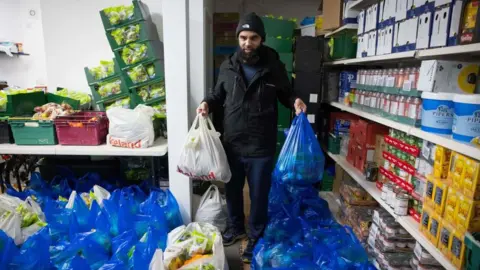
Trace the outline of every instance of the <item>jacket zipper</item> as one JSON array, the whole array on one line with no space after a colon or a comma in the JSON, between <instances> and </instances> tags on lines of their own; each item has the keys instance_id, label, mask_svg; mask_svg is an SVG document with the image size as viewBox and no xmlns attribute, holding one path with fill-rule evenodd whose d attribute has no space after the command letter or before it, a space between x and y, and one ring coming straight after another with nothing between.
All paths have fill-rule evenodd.
<instances>
[{"instance_id":1,"label":"jacket zipper","mask_svg":"<svg viewBox=\"0 0 480 270\"><path fill-rule=\"evenodd\" d=\"M262 103L263 91L262 91L264 86L263 84L265 83L261 82L259 85L258 93L259 103L259 112L263 111L262 110Z\"/></svg>"},{"instance_id":2,"label":"jacket zipper","mask_svg":"<svg viewBox=\"0 0 480 270\"><path fill-rule=\"evenodd\" d=\"M235 94L237 86L238 76L235 76L235 78L232 94L230 102L231 100L231 104L235 103L234 102Z\"/></svg>"}]
</instances>

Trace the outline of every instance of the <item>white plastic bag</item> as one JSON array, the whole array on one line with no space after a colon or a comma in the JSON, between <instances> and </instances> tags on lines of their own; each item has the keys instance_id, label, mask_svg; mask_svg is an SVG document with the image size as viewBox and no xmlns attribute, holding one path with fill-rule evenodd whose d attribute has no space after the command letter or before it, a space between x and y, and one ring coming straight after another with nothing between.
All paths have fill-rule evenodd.
<instances>
[{"instance_id":1,"label":"white plastic bag","mask_svg":"<svg viewBox=\"0 0 480 270\"><path fill-rule=\"evenodd\" d=\"M104 200L108 200L110 197L110 192L109 192L105 189L97 185L94 185L93 190L95 198L95 199L100 207L103 208L103 202Z\"/></svg>"},{"instance_id":2,"label":"white plastic bag","mask_svg":"<svg viewBox=\"0 0 480 270\"><path fill-rule=\"evenodd\" d=\"M149 270L164 270L163 263L163 251L160 249L156 249L153 257L149 265Z\"/></svg>"},{"instance_id":3,"label":"white plastic bag","mask_svg":"<svg viewBox=\"0 0 480 270\"><path fill-rule=\"evenodd\" d=\"M228 264L226 260L221 233L217 228L210 224L194 222L187 225L188 226L183 225L173 230L168 234L167 243L167 247L164 253L164 269L200 269L196 267L205 266L213 266L214 269L228 269ZM183 265L186 258L188 258L188 254L192 255L192 250L201 251L197 248L201 245L194 245L194 243L202 244L206 243L204 241L209 239L214 241L211 244L211 250L206 254L212 254L210 257L197 260L187 265ZM181 268L177 267L182 266Z\"/></svg>"},{"instance_id":4,"label":"white plastic bag","mask_svg":"<svg viewBox=\"0 0 480 270\"><path fill-rule=\"evenodd\" d=\"M187 136L177 167L177 171L192 178L204 180L208 181L215 180L221 181L226 183L230 181L231 174L226 155L220 139L220 135L215 129L211 121L208 117L202 117L201 115L197 115Z\"/></svg>"},{"instance_id":5,"label":"white plastic bag","mask_svg":"<svg viewBox=\"0 0 480 270\"><path fill-rule=\"evenodd\" d=\"M154 114L154 109L148 106L142 105L138 105L134 110L121 108L117 107L107 110L107 116L109 120L109 133L107 137L107 144L114 146L128 148L147 148L153 145L155 137L154 136L154 131L152 118Z\"/></svg>"},{"instance_id":6,"label":"white plastic bag","mask_svg":"<svg viewBox=\"0 0 480 270\"><path fill-rule=\"evenodd\" d=\"M194 221L197 222L202 222L209 223L215 226L222 232L226 229L228 216L225 210L225 206L226 202L222 197L217 186L212 184L202 197L200 204L195 216Z\"/></svg>"}]
</instances>

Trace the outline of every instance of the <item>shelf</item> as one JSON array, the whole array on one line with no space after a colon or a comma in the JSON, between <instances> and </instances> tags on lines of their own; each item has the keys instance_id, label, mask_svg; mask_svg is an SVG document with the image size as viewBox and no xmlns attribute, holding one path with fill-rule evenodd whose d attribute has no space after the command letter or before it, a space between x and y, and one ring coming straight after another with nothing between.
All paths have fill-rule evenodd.
<instances>
[{"instance_id":1,"label":"shelf","mask_svg":"<svg viewBox=\"0 0 480 270\"><path fill-rule=\"evenodd\" d=\"M10 54L19 56L21 55L25 56L29 56L31 54L20 52L17 53L13 52ZM1 54L6 54L6 52L2 51L0 51Z\"/></svg>"},{"instance_id":2,"label":"shelf","mask_svg":"<svg viewBox=\"0 0 480 270\"><path fill-rule=\"evenodd\" d=\"M328 37L345 30L354 30L358 29L358 24L347 24L338 28L331 32L325 34L325 37Z\"/></svg>"},{"instance_id":3,"label":"shelf","mask_svg":"<svg viewBox=\"0 0 480 270\"><path fill-rule=\"evenodd\" d=\"M341 104L337 102L332 102L331 105L340 109L370 120L406 133L442 146L475 159L480 160L480 148L478 148L473 145L453 140L450 136L444 136L423 131L419 128L399 123L395 121L387 119L383 117Z\"/></svg>"},{"instance_id":4,"label":"shelf","mask_svg":"<svg viewBox=\"0 0 480 270\"><path fill-rule=\"evenodd\" d=\"M355 10L361 10L366 8L374 4L380 2L376 0L356 0L354 4L352 4L351 8Z\"/></svg>"},{"instance_id":5,"label":"shelf","mask_svg":"<svg viewBox=\"0 0 480 270\"><path fill-rule=\"evenodd\" d=\"M327 154L338 164L361 186L387 211L394 217L396 221L418 241L440 264L448 270L455 270L456 268L443 255L419 230L419 224L411 216L397 216L394 212L381 198L381 192L376 187L375 183L366 181L364 175L358 170L346 161L344 157L330 153Z\"/></svg>"},{"instance_id":6,"label":"shelf","mask_svg":"<svg viewBox=\"0 0 480 270\"><path fill-rule=\"evenodd\" d=\"M461 55L469 58L473 56L480 56L480 43L475 44L454 46L448 47L428 49L395 53L384 55L375 56L360 58L346 59L333 61L329 62L325 62L325 65L357 65L371 63L383 63L392 62L398 60L411 60L418 60L418 61L426 59L446 57L453 56L457 56Z\"/></svg>"},{"instance_id":7,"label":"shelf","mask_svg":"<svg viewBox=\"0 0 480 270\"><path fill-rule=\"evenodd\" d=\"M81 155L96 156L164 156L167 152L167 139L157 139L152 147L146 148L132 149L109 146L105 144L97 146L72 146L56 145L34 146L23 146L12 144L0 144L0 153L5 154L41 155L72 155L77 156Z\"/></svg>"}]
</instances>

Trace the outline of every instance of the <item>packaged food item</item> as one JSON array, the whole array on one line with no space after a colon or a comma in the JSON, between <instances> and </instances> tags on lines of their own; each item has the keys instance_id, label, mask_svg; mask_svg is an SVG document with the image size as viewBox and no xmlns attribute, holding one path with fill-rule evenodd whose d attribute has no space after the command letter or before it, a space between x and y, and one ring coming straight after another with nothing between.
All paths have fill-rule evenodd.
<instances>
[{"instance_id":1,"label":"packaged food item","mask_svg":"<svg viewBox=\"0 0 480 270\"><path fill-rule=\"evenodd\" d=\"M148 75L146 70L144 66L142 65L138 65L127 71L128 76L129 76L133 83L140 83L148 80L149 79L149 75Z\"/></svg>"},{"instance_id":2,"label":"packaged food item","mask_svg":"<svg viewBox=\"0 0 480 270\"><path fill-rule=\"evenodd\" d=\"M391 97L390 108L389 114L393 116L396 116L398 113L398 109L399 101L400 97L396 95L392 95Z\"/></svg>"},{"instance_id":3,"label":"packaged food item","mask_svg":"<svg viewBox=\"0 0 480 270\"><path fill-rule=\"evenodd\" d=\"M126 63L124 64L131 65L137 63L145 59L147 55L147 50L148 48L146 44L140 43L132 43L122 48L121 54L122 60Z\"/></svg>"},{"instance_id":4,"label":"packaged food item","mask_svg":"<svg viewBox=\"0 0 480 270\"><path fill-rule=\"evenodd\" d=\"M115 102L111 103L105 107L105 110L107 110L111 108L117 107L121 107L127 109L131 108L130 107L130 97L127 97L122 99L114 101Z\"/></svg>"},{"instance_id":5,"label":"packaged food item","mask_svg":"<svg viewBox=\"0 0 480 270\"><path fill-rule=\"evenodd\" d=\"M440 229L439 239L437 245L437 247L447 259L451 259L451 254L449 249L450 247L453 236L454 229L455 227L445 220L443 220L441 224Z\"/></svg>"},{"instance_id":6,"label":"packaged food item","mask_svg":"<svg viewBox=\"0 0 480 270\"><path fill-rule=\"evenodd\" d=\"M399 89L402 89L403 87L404 81L405 77L404 79L405 70L402 68L401 67L398 71L396 78L397 78L396 81L395 87Z\"/></svg>"},{"instance_id":7,"label":"packaged food item","mask_svg":"<svg viewBox=\"0 0 480 270\"><path fill-rule=\"evenodd\" d=\"M431 242L435 245L437 244L440 230L441 219L440 215L439 215L434 212L432 212L430 216L430 221L428 229L428 237Z\"/></svg>"},{"instance_id":8,"label":"packaged food item","mask_svg":"<svg viewBox=\"0 0 480 270\"><path fill-rule=\"evenodd\" d=\"M475 200L480 200L480 180L479 182L480 174L480 163L477 161L469 158L465 158L465 165L463 174L461 182L462 182L463 192L464 195Z\"/></svg>"},{"instance_id":9,"label":"packaged food item","mask_svg":"<svg viewBox=\"0 0 480 270\"><path fill-rule=\"evenodd\" d=\"M462 178L465 166L466 160L466 158L462 155L458 153L454 152L452 154L450 165L450 169L448 175L449 180L452 182L452 187L458 190L462 190L463 187Z\"/></svg>"},{"instance_id":10,"label":"packaged food item","mask_svg":"<svg viewBox=\"0 0 480 270\"><path fill-rule=\"evenodd\" d=\"M465 231L474 232L480 232L480 201L475 201L463 195L459 195L457 201L457 206L455 212L455 221L456 227L458 231L467 232Z\"/></svg>"},{"instance_id":11,"label":"packaged food item","mask_svg":"<svg viewBox=\"0 0 480 270\"><path fill-rule=\"evenodd\" d=\"M116 80L105 82L99 84L98 93L102 98L105 98L113 95L118 94L121 92L121 83L122 83L120 79L116 79Z\"/></svg>"},{"instance_id":12,"label":"packaged food item","mask_svg":"<svg viewBox=\"0 0 480 270\"><path fill-rule=\"evenodd\" d=\"M434 207L435 211L438 215L442 215L445 205L445 200L447 196L447 191L448 187L447 183L444 182L438 179L435 180L434 201Z\"/></svg>"},{"instance_id":13,"label":"packaged food item","mask_svg":"<svg viewBox=\"0 0 480 270\"><path fill-rule=\"evenodd\" d=\"M458 269L462 269L464 260L465 247L464 238L464 232L462 232L458 230L454 230L451 241L449 249L451 254L450 257L452 262Z\"/></svg>"},{"instance_id":14,"label":"packaged food item","mask_svg":"<svg viewBox=\"0 0 480 270\"><path fill-rule=\"evenodd\" d=\"M429 235L429 228L431 217L431 215L435 212L430 207L424 204L423 211L421 218L420 225L420 230L428 239Z\"/></svg>"},{"instance_id":15,"label":"packaged food item","mask_svg":"<svg viewBox=\"0 0 480 270\"><path fill-rule=\"evenodd\" d=\"M423 248L419 242L416 242L416 244L414 250L414 254L419 263L420 264L429 265L440 266L440 264L428 251Z\"/></svg>"},{"instance_id":16,"label":"packaged food item","mask_svg":"<svg viewBox=\"0 0 480 270\"><path fill-rule=\"evenodd\" d=\"M452 224L455 224L455 212L458 202L458 200L459 194L455 188L451 187L448 189L448 193L445 202L445 211L444 209L443 219L448 222Z\"/></svg>"},{"instance_id":17,"label":"packaged food item","mask_svg":"<svg viewBox=\"0 0 480 270\"><path fill-rule=\"evenodd\" d=\"M135 24L137 25L131 25L120 28L114 30L110 33L111 35L119 46L122 45L130 43L138 40L139 39L140 29L140 24Z\"/></svg>"},{"instance_id":18,"label":"packaged food item","mask_svg":"<svg viewBox=\"0 0 480 270\"><path fill-rule=\"evenodd\" d=\"M434 169L434 175L436 178L445 179L447 178L448 174L451 155L451 150L446 148L442 146L437 145L436 148L435 152Z\"/></svg>"},{"instance_id":19,"label":"packaged food item","mask_svg":"<svg viewBox=\"0 0 480 270\"><path fill-rule=\"evenodd\" d=\"M155 111L154 117L159 118L166 118L166 101L165 103L164 101L157 104L151 106Z\"/></svg>"},{"instance_id":20,"label":"packaged food item","mask_svg":"<svg viewBox=\"0 0 480 270\"><path fill-rule=\"evenodd\" d=\"M106 8L103 11L109 20L110 24L113 25L117 25L125 22L132 19L134 15L134 7L133 5L125 6L121 5L123 6L118 6Z\"/></svg>"},{"instance_id":21,"label":"packaged food item","mask_svg":"<svg viewBox=\"0 0 480 270\"><path fill-rule=\"evenodd\" d=\"M47 104L37 107L35 107L34 111L37 112L33 115L32 119L37 120L53 120L58 116L66 116L72 114L74 111L70 105L65 103L61 104L51 103L47 103Z\"/></svg>"},{"instance_id":22,"label":"packaged food item","mask_svg":"<svg viewBox=\"0 0 480 270\"><path fill-rule=\"evenodd\" d=\"M408 194L404 193L398 193L395 198L394 208L394 212L395 214L400 216L404 216L408 215L408 208L410 196Z\"/></svg>"},{"instance_id":23,"label":"packaged food item","mask_svg":"<svg viewBox=\"0 0 480 270\"><path fill-rule=\"evenodd\" d=\"M425 192L424 199L424 205L429 207L434 208L434 198L435 184L435 180L432 175L427 175Z\"/></svg>"},{"instance_id":24,"label":"packaged food item","mask_svg":"<svg viewBox=\"0 0 480 270\"><path fill-rule=\"evenodd\" d=\"M104 60L100 61L100 66L89 68L90 73L94 79L95 80L100 80L108 77L114 75L114 62L113 60L107 61L108 60Z\"/></svg>"},{"instance_id":25,"label":"packaged food item","mask_svg":"<svg viewBox=\"0 0 480 270\"><path fill-rule=\"evenodd\" d=\"M138 93L144 102L146 102L152 99L158 98L160 97L164 97L166 93L165 90L165 85L163 81L160 82L156 83L155 83L141 87L139 88Z\"/></svg>"}]
</instances>

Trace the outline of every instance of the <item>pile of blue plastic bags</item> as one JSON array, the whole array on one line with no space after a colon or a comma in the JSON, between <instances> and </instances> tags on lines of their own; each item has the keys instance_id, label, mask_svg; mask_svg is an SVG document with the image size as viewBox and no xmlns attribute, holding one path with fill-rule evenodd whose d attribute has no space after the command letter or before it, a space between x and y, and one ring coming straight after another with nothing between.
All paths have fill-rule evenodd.
<instances>
[{"instance_id":1,"label":"pile of blue plastic bags","mask_svg":"<svg viewBox=\"0 0 480 270\"><path fill-rule=\"evenodd\" d=\"M356 238L351 228L340 225L334 220L328 207L328 203L319 197L318 192L312 185L322 180L325 159L315 135L305 115L302 113L293 120L272 176L272 185L269 196L269 222L264 232L264 236L259 241L255 247L251 269L376 269L369 263L367 253Z\"/></svg>"},{"instance_id":2,"label":"pile of blue plastic bags","mask_svg":"<svg viewBox=\"0 0 480 270\"><path fill-rule=\"evenodd\" d=\"M104 184L110 191L94 184L103 182L95 176L85 177L72 186L71 181L62 179L51 183L44 182L39 175L33 173L29 188L23 192L17 192L12 189L6 191L10 194L4 196L5 201L14 201L10 195L31 202L32 198L42 209L36 212L37 231L19 245L6 232L0 230L0 269L93 269L111 270L134 269L147 269L151 261L156 249L165 249L169 232L183 223L176 200L170 192L154 188L143 189L137 186L130 186L116 189L107 183ZM1 214L0 221L14 215L26 219L27 214L19 213L18 207L6 210ZM20 209L31 208L28 204Z\"/></svg>"}]
</instances>

